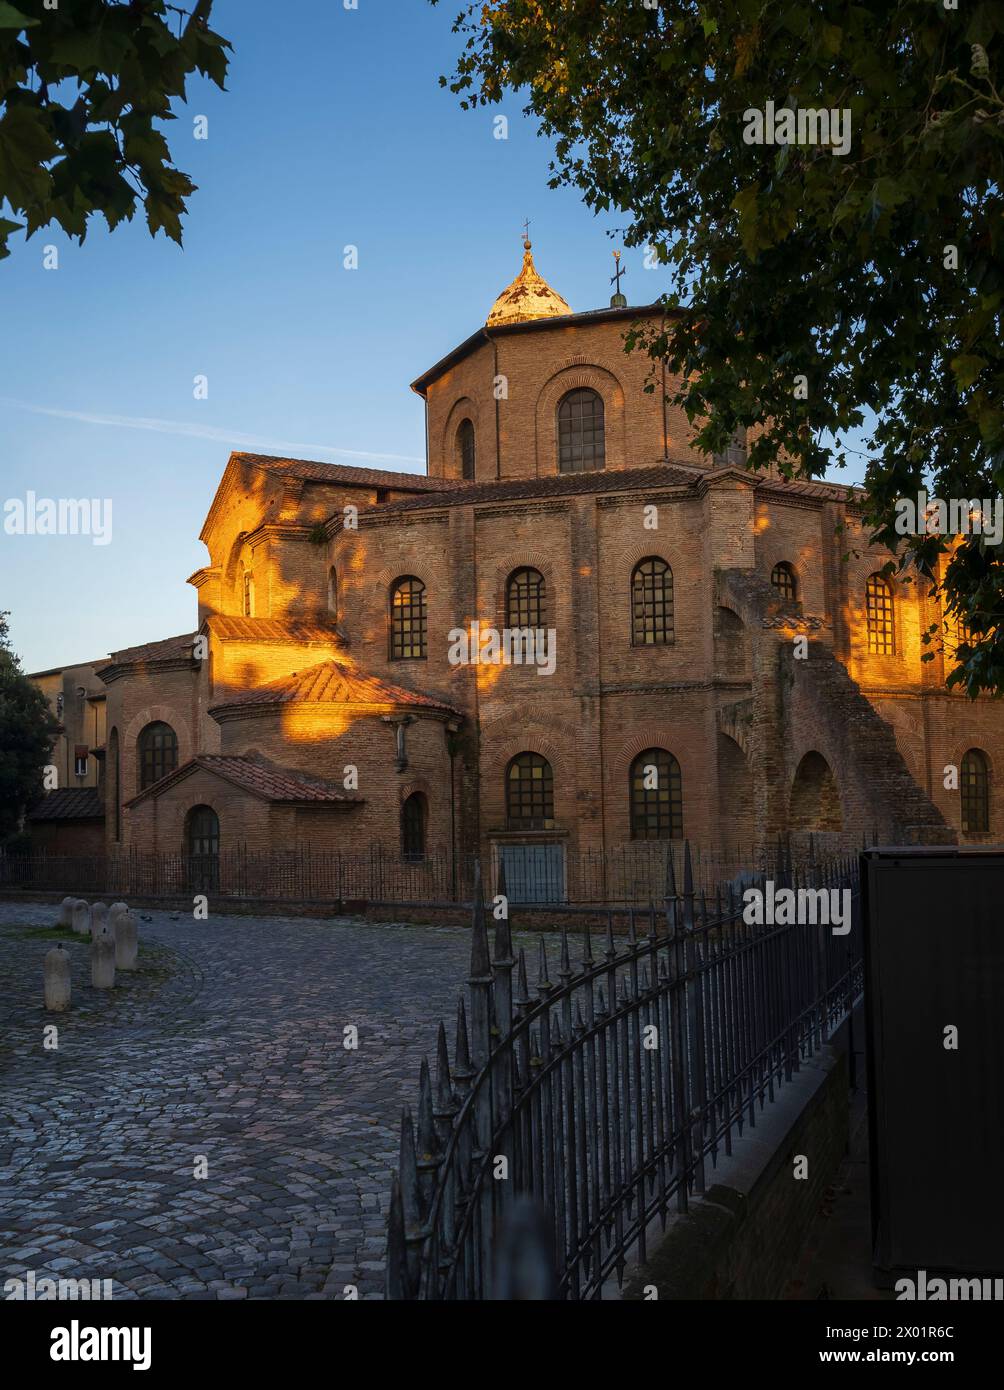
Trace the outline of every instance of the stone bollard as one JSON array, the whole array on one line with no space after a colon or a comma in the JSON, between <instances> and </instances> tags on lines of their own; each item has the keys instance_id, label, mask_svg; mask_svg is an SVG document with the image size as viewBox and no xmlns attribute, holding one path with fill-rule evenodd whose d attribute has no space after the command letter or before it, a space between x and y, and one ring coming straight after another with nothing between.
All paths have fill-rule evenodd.
<instances>
[{"instance_id":1,"label":"stone bollard","mask_svg":"<svg viewBox=\"0 0 1004 1390\"><path fill-rule=\"evenodd\" d=\"M112 904L109 909L108 918L110 927L118 915L129 912L128 905L124 902L120 901Z\"/></svg>"},{"instance_id":2,"label":"stone bollard","mask_svg":"<svg viewBox=\"0 0 1004 1390\"><path fill-rule=\"evenodd\" d=\"M62 901L57 922L57 927L66 929L72 927L73 910L77 901L74 897L65 897Z\"/></svg>"},{"instance_id":3,"label":"stone bollard","mask_svg":"<svg viewBox=\"0 0 1004 1390\"><path fill-rule=\"evenodd\" d=\"M114 987L115 979L115 941L106 924L102 924L92 935L91 954L91 978L92 986L97 989L108 989Z\"/></svg>"},{"instance_id":4,"label":"stone bollard","mask_svg":"<svg viewBox=\"0 0 1004 1390\"><path fill-rule=\"evenodd\" d=\"M96 902L91 905L90 929L92 938L93 939L100 928L108 924L108 909L106 904L100 902Z\"/></svg>"},{"instance_id":5,"label":"stone bollard","mask_svg":"<svg viewBox=\"0 0 1004 1390\"><path fill-rule=\"evenodd\" d=\"M77 900L73 909L72 918L72 926L75 933L82 935L90 935L91 929L91 913L88 904L82 900Z\"/></svg>"},{"instance_id":6,"label":"stone bollard","mask_svg":"<svg viewBox=\"0 0 1004 1390\"><path fill-rule=\"evenodd\" d=\"M123 913L117 914L114 920L115 968L126 971L133 971L137 970L138 946L138 928L136 919L133 913L127 910Z\"/></svg>"},{"instance_id":7,"label":"stone bollard","mask_svg":"<svg viewBox=\"0 0 1004 1390\"><path fill-rule=\"evenodd\" d=\"M65 1011L70 1007L71 989L70 958L63 945L60 943L47 953L44 960L44 994L46 1010L57 1012Z\"/></svg>"}]
</instances>

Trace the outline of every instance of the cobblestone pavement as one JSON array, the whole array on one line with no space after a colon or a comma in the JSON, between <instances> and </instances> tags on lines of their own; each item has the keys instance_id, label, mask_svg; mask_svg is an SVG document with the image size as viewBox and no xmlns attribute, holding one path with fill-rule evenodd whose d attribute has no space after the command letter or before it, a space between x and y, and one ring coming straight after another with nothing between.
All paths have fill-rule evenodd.
<instances>
[{"instance_id":1,"label":"cobblestone pavement","mask_svg":"<svg viewBox=\"0 0 1004 1390\"><path fill-rule=\"evenodd\" d=\"M66 1015L46 1014L42 1006L42 962L53 941L38 932L57 916L54 906L0 903L0 1268L3 1277L112 1278L115 1298L343 1298L346 1284L357 1285L361 1297L380 1298L389 1175L396 1161L400 1106L415 1101L420 1058L433 1052L437 1019L451 1020L467 969L470 935L464 928L372 925L351 921L221 916L202 923L156 911L140 924L140 970L110 993L91 989L88 943L70 939L74 1008ZM43 1048L43 1026L58 1023L59 1050ZM345 1026L358 1027L358 1051L343 1048ZM195 1177L199 1156L205 1156L209 1175Z\"/></svg>"}]
</instances>

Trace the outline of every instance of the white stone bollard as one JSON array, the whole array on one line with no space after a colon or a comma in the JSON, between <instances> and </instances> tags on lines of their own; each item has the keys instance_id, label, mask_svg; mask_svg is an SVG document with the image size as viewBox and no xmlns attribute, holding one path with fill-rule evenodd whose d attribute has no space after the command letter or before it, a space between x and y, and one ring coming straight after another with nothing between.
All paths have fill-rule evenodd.
<instances>
[{"instance_id":1,"label":"white stone bollard","mask_svg":"<svg viewBox=\"0 0 1004 1390\"><path fill-rule=\"evenodd\" d=\"M109 922L109 926L113 922L117 915L129 912L128 906L125 902L119 901L111 905L108 916Z\"/></svg>"},{"instance_id":2,"label":"white stone bollard","mask_svg":"<svg viewBox=\"0 0 1004 1390\"><path fill-rule=\"evenodd\" d=\"M68 896L63 899L60 907L59 916L56 925L57 927L66 929L72 927L72 920L73 910L77 900Z\"/></svg>"},{"instance_id":3,"label":"white stone bollard","mask_svg":"<svg viewBox=\"0 0 1004 1390\"><path fill-rule=\"evenodd\" d=\"M127 910L114 918L115 965L118 970L133 971L137 970L138 947L138 925L133 913Z\"/></svg>"},{"instance_id":4,"label":"white stone bollard","mask_svg":"<svg viewBox=\"0 0 1004 1390\"><path fill-rule=\"evenodd\" d=\"M96 902L91 905L90 928L92 939L94 938L100 928L108 924L108 909L106 904L100 902Z\"/></svg>"},{"instance_id":5,"label":"white stone bollard","mask_svg":"<svg viewBox=\"0 0 1004 1390\"><path fill-rule=\"evenodd\" d=\"M59 1012L67 1010L70 1006L71 990L70 958L63 945L60 943L46 954L44 961L44 994L46 1010Z\"/></svg>"},{"instance_id":6,"label":"white stone bollard","mask_svg":"<svg viewBox=\"0 0 1004 1390\"><path fill-rule=\"evenodd\" d=\"M91 954L91 978L92 986L97 989L108 989L114 987L115 979L115 944L114 939L106 924L102 924L92 935Z\"/></svg>"},{"instance_id":7,"label":"white stone bollard","mask_svg":"<svg viewBox=\"0 0 1004 1390\"><path fill-rule=\"evenodd\" d=\"M82 900L77 900L73 909L72 918L72 926L75 933L82 935L90 935L91 929L91 913L88 904Z\"/></svg>"}]
</instances>

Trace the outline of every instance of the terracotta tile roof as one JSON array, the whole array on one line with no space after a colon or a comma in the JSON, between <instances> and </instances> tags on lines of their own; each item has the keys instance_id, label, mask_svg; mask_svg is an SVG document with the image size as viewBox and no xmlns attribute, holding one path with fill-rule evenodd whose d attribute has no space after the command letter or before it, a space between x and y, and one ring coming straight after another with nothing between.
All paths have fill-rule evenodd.
<instances>
[{"instance_id":1,"label":"terracotta tile roof","mask_svg":"<svg viewBox=\"0 0 1004 1390\"><path fill-rule=\"evenodd\" d=\"M488 483L468 483L462 488L442 495L403 499L368 508L369 512L383 514L437 506L461 505L499 501L559 497L571 495L652 489L658 487L691 486L708 470L659 463L648 467L591 471L583 473L553 475L548 477L505 480Z\"/></svg>"},{"instance_id":2,"label":"terracotta tile roof","mask_svg":"<svg viewBox=\"0 0 1004 1390\"><path fill-rule=\"evenodd\" d=\"M409 489L415 491L435 491L457 487L457 483L445 478L431 478L423 474L394 472L379 469L284 458L235 451L232 457L271 473L294 477L306 481L329 482L341 482L369 488Z\"/></svg>"},{"instance_id":3,"label":"terracotta tile roof","mask_svg":"<svg viewBox=\"0 0 1004 1390\"><path fill-rule=\"evenodd\" d=\"M335 627L318 622L253 618L231 615L210 615L205 623L215 635L225 638L261 641L324 642L339 643L343 640Z\"/></svg>"},{"instance_id":4,"label":"terracotta tile roof","mask_svg":"<svg viewBox=\"0 0 1004 1390\"><path fill-rule=\"evenodd\" d=\"M85 819L103 818L105 813L96 788L64 788L47 793L29 812L28 817L30 821Z\"/></svg>"},{"instance_id":5,"label":"terracotta tile roof","mask_svg":"<svg viewBox=\"0 0 1004 1390\"><path fill-rule=\"evenodd\" d=\"M348 794L341 788L318 778L276 766L256 757L246 756L199 754L125 804L130 807L151 796L157 796L196 771L205 770L261 799L272 802L304 802L354 805L361 803L362 798Z\"/></svg>"},{"instance_id":6,"label":"terracotta tile roof","mask_svg":"<svg viewBox=\"0 0 1004 1390\"><path fill-rule=\"evenodd\" d=\"M191 649L199 634L193 632L144 644L134 647L113 652L107 665L118 666L135 664L141 662L180 658L191 655Z\"/></svg>"},{"instance_id":7,"label":"terracotta tile roof","mask_svg":"<svg viewBox=\"0 0 1004 1390\"><path fill-rule=\"evenodd\" d=\"M371 705L403 705L423 708L438 712L459 715L459 711L443 702L357 670L345 660L329 660L271 682L256 689L238 694L210 708L211 716L225 711L275 707L294 702L315 703L341 703Z\"/></svg>"}]
</instances>

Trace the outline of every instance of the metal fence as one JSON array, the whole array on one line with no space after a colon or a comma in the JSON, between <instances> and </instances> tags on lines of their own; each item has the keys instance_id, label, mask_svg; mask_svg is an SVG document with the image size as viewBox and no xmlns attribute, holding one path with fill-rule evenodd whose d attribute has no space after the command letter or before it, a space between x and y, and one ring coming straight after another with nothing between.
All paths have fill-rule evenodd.
<instances>
[{"instance_id":1,"label":"metal fence","mask_svg":"<svg viewBox=\"0 0 1004 1390\"><path fill-rule=\"evenodd\" d=\"M521 1280L569 1299L597 1298L611 1275L621 1276L629 1258L645 1261L647 1228L704 1191L714 1164L804 1061L821 1047L850 1012L861 987L861 943L856 857L807 858L800 867L779 846L772 867L757 873L751 885L767 895L786 888L803 894L801 916L814 922L745 922L743 900L733 883L711 898L695 889L691 854L685 847L682 893L670 857L658 911L630 912L627 941L616 940L611 926L597 956L587 929L575 968L564 933L555 984L542 938L532 992L524 950L514 957L509 922L497 920L491 957L485 908L475 899L468 1009L460 999L453 1061L440 1023L434 1080L426 1060L420 1071L417 1128L407 1108L402 1117L400 1165L391 1190L386 1295L394 1299L476 1299L509 1296ZM549 1241L532 1243L538 1256L512 1255L512 1222L524 1221L527 1198L544 1217ZM823 909L819 890L850 894L849 932L837 935ZM540 1249L552 1246L553 1281ZM509 1260L498 1261L502 1242L508 1242Z\"/></svg>"},{"instance_id":2,"label":"metal fence","mask_svg":"<svg viewBox=\"0 0 1004 1390\"><path fill-rule=\"evenodd\" d=\"M133 852L108 856L60 856L41 853L0 856L0 887L128 898L174 898L201 891L214 897L255 902L337 904L360 902L431 904L472 902L479 863L476 855L439 852L411 859L379 845L352 851L317 851L306 845L290 850L251 851L238 847L213 856ZM607 850L573 850L562 847L558 871L553 858L542 858L532 846L496 844L487 867L487 888L496 892L504 861L512 905L644 906L662 898L670 860L677 879L683 872L684 842L636 842ZM724 850L691 848L691 876L698 890L710 891L730 879L738 887L769 865L773 849L746 845ZM805 855L810 837L793 837L793 852L797 861Z\"/></svg>"}]
</instances>

